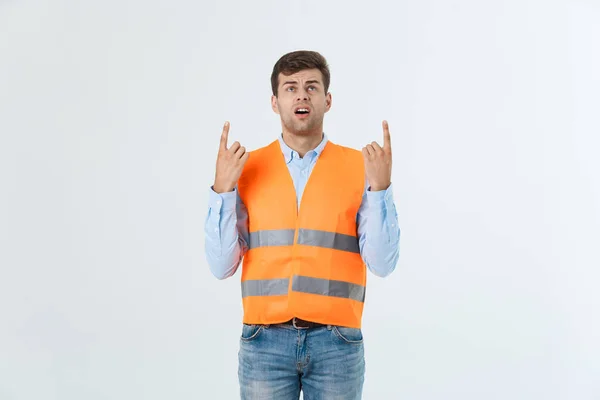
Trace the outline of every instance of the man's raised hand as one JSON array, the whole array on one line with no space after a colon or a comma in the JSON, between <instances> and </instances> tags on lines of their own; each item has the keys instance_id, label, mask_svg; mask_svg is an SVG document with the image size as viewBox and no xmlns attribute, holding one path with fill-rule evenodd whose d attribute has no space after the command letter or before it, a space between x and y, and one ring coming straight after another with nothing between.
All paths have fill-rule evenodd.
<instances>
[{"instance_id":1,"label":"man's raised hand","mask_svg":"<svg viewBox=\"0 0 600 400\"><path fill-rule=\"evenodd\" d=\"M365 164L365 172L372 191L386 190L391 184L392 159L391 140L388 122L384 120L382 124L383 128L383 147L374 141L364 147L362 151Z\"/></svg>"},{"instance_id":2,"label":"man's raised hand","mask_svg":"<svg viewBox=\"0 0 600 400\"><path fill-rule=\"evenodd\" d=\"M216 164L216 171L213 189L216 193L230 192L234 189L242 172L249 155L246 151L245 147L241 146L239 142L235 142L227 149L228 134L230 125L229 122L225 122L221 136L219 149Z\"/></svg>"}]
</instances>

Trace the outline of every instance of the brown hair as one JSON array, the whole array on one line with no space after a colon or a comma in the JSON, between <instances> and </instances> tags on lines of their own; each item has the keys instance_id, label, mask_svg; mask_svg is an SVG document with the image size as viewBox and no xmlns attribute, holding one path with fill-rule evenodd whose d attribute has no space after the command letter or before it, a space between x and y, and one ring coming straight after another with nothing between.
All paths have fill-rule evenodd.
<instances>
[{"instance_id":1,"label":"brown hair","mask_svg":"<svg viewBox=\"0 0 600 400\"><path fill-rule=\"evenodd\" d=\"M328 91L330 83L330 74L329 67L325 58L320 54L318 52L305 50L300 50L285 54L275 63L271 76L271 83L273 95L278 96L279 72L287 76L298 72L305 69L319 69L323 77L323 81L325 93Z\"/></svg>"}]
</instances>

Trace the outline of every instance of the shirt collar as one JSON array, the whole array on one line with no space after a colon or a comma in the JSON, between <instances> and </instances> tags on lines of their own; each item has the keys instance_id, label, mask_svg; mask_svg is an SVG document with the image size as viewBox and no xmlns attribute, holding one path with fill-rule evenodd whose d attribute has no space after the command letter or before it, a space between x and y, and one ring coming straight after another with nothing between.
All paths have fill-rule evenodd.
<instances>
[{"instance_id":1,"label":"shirt collar","mask_svg":"<svg viewBox=\"0 0 600 400\"><path fill-rule=\"evenodd\" d=\"M279 137L280 146L286 162L287 163L291 162L294 157L299 158L299 154L294 150L289 147L283 140L283 136L282 133ZM327 135L324 132L322 140L316 148L307 152L305 156L312 156L319 157L328 141Z\"/></svg>"}]
</instances>

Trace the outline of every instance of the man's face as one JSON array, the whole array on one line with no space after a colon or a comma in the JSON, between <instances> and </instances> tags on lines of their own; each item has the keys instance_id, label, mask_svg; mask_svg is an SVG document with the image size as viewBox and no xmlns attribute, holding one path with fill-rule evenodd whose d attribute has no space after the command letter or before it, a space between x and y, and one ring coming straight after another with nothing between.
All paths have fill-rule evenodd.
<instances>
[{"instance_id":1,"label":"man's face","mask_svg":"<svg viewBox=\"0 0 600 400\"><path fill-rule=\"evenodd\" d=\"M285 130L295 134L312 134L317 133L321 135L324 115L331 108L331 93L325 93L322 76L321 72L317 69L307 69L289 76L279 73L278 97L272 96L271 100L273 111L280 115L281 120Z\"/></svg>"}]
</instances>

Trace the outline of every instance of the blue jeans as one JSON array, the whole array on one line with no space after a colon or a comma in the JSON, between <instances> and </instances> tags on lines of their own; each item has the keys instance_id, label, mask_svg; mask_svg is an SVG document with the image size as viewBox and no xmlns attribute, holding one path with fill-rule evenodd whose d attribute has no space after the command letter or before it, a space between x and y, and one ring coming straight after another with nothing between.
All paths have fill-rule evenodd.
<instances>
[{"instance_id":1,"label":"blue jeans","mask_svg":"<svg viewBox=\"0 0 600 400\"><path fill-rule=\"evenodd\" d=\"M359 400L362 396L365 368L363 338L361 329L330 326L311 328L296 328L290 325L248 325L244 324L240 340L238 376L241 400L298 400L302 390L304 400Z\"/></svg>"}]
</instances>

